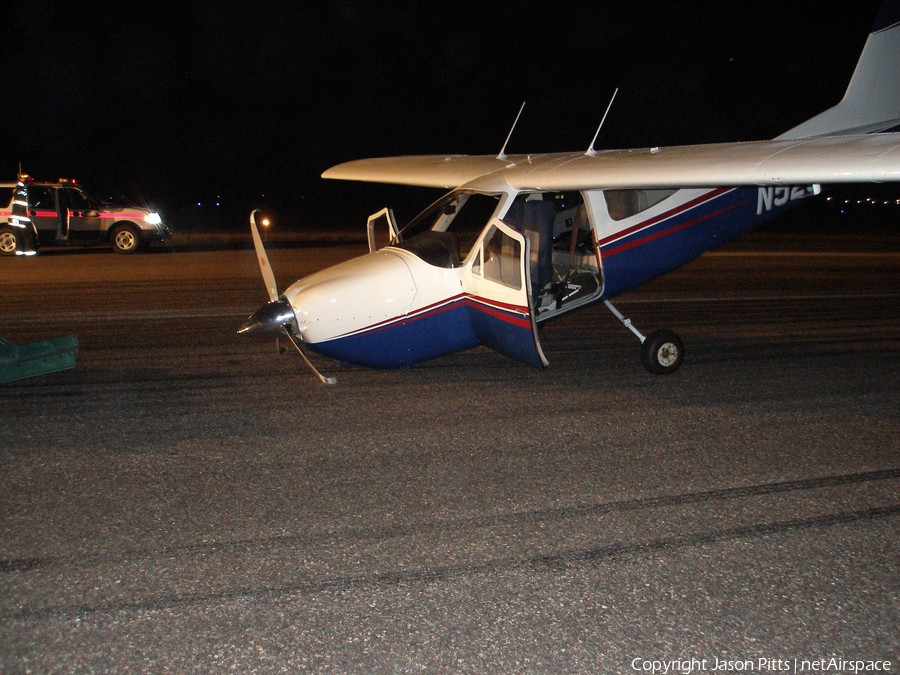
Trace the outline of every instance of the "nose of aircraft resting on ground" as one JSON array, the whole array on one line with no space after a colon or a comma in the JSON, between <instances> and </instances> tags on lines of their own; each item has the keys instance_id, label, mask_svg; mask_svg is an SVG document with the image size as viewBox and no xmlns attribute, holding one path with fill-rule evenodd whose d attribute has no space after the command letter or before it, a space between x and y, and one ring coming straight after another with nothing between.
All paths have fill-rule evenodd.
<instances>
[{"instance_id":1,"label":"nose of aircraft resting on ground","mask_svg":"<svg viewBox=\"0 0 900 675\"><path fill-rule=\"evenodd\" d=\"M293 330L308 347L343 361L368 365L370 358L359 350L359 337L378 331L389 322L408 313L416 295L416 286L410 269L401 256L391 250L381 250L339 264L301 279L288 288L278 300L266 304L251 316L239 332L250 335L261 334L293 325Z\"/></svg>"}]
</instances>

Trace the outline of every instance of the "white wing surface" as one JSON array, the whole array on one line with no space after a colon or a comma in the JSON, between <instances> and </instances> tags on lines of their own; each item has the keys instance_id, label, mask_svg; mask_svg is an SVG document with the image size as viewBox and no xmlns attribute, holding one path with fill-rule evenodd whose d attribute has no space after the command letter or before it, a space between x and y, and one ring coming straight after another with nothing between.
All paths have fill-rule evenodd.
<instances>
[{"instance_id":1,"label":"white wing surface","mask_svg":"<svg viewBox=\"0 0 900 675\"><path fill-rule=\"evenodd\" d=\"M667 188L827 184L900 181L900 133L836 136L804 139L604 151L589 156L583 153L568 153L533 155L511 155L502 160L492 156L408 156L358 160L336 166L323 173L323 178L429 187L455 188L466 185L482 189L559 190Z\"/></svg>"}]
</instances>

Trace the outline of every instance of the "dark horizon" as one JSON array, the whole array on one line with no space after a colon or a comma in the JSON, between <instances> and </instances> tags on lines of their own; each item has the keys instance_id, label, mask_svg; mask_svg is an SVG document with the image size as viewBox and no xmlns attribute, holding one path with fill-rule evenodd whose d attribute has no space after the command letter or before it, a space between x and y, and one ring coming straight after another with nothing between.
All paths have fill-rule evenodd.
<instances>
[{"instance_id":1,"label":"dark horizon","mask_svg":"<svg viewBox=\"0 0 900 675\"><path fill-rule=\"evenodd\" d=\"M599 10L591 3L530 2L467 13L454 3L400 4L385 12L375 1L184 8L169 12L138 4L110 15L96 6L73 12L51 0L14 6L3 48L6 63L15 64L10 108L0 124L0 180L13 180L18 164L38 180L74 177L100 196L121 196L155 205L170 222L202 210L220 209L230 227L244 223L250 208L263 207L291 227L363 227L365 216L387 204L404 213L426 206L429 196L408 197L408 189L323 181L320 172L338 163L364 157L429 153L497 154L523 101L527 106L506 150L510 153L586 150L616 86L620 91L597 142L598 149L768 139L840 101L879 5L870 1L853 13L812 2L795 4L792 12L710 3L683 10L670 6L646 12L634 3L613 3Z\"/></svg>"}]
</instances>

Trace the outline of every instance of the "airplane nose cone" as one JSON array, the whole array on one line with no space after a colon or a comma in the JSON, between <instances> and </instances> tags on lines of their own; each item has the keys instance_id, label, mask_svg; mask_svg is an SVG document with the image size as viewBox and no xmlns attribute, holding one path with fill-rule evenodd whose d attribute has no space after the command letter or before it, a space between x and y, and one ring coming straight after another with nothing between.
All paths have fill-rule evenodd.
<instances>
[{"instance_id":1,"label":"airplane nose cone","mask_svg":"<svg viewBox=\"0 0 900 675\"><path fill-rule=\"evenodd\" d=\"M250 336L262 336L275 334L280 332L282 327L295 321L295 316L291 304L283 298L268 303L260 308L250 316L244 324L238 329L237 333Z\"/></svg>"},{"instance_id":2,"label":"airplane nose cone","mask_svg":"<svg viewBox=\"0 0 900 675\"><path fill-rule=\"evenodd\" d=\"M408 314L417 292L415 281L408 266L401 256L393 252L383 250L349 260L300 280L286 290L283 296L289 299L296 315L297 329L305 343L315 350L325 343L331 343L359 333L383 328L387 322L401 319Z\"/></svg>"}]
</instances>

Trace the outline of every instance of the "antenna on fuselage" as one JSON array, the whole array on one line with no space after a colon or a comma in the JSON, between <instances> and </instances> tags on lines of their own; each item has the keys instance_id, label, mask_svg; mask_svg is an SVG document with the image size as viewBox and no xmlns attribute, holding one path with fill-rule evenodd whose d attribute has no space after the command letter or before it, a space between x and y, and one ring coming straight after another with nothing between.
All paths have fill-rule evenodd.
<instances>
[{"instance_id":1,"label":"antenna on fuselage","mask_svg":"<svg viewBox=\"0 0 900 675\"><path fill-rule=\"evenodd\" d=\"M597 139L615 98L618 92L619 88L617 87L614 92L598 128L593 138L589 148L585 153L586 156L596 156L596 151L594 145Z\"/></svg>"},{"instance_id":2,"label":"antenna on fuselage","mask_svg":"<svg viewBox=\"0 0 900 675\"><path fill-rule=\"evenodd\" d=\"M505 153L506 148L514 130L518 122L523 110L525 106L524 100L518 113L510 131L502 148L496 159L503 160L507 159L507 155Z\"/></svg>"}]
</instances>

